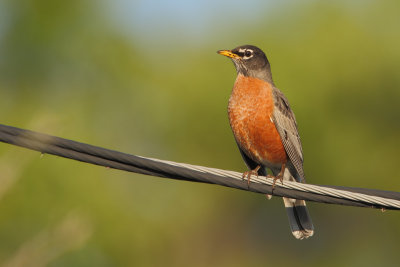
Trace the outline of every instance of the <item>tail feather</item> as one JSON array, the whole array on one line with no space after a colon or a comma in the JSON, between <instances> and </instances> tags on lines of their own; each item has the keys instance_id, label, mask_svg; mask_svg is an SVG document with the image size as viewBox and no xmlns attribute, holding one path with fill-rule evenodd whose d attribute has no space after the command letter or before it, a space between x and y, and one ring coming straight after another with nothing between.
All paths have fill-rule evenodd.
<instances>
[{"instance_id":1,"label":"tail feather","mask_svg":"<svg viewBox=\"0 0 400 267\"><path fill-rule=\"evenodd\" d=\"M306 206L306 202L304 200L300 200L289 198L283 197L285 208L289 219L289 223L292 233L296 239L303 239L311 237L314 233L314 227L310 216ZM284 181L300 182L305 179L299 175L289 161L289 164L286 168L283 177ZM280 173L280 169L278 168L272 168L271 170L275 177ZM293 177L292 172L294 175Z\"/></svg>"},{"instance_id":2,"label":"tail feather","mask_svg":"<svg viewBox=\"0 0 400 267\"><path fill-rule=\"evenodd\" d=\"M306 204L304 200L289 199L284 197L283 199L284 203L287 213L291 230L293 235L298 239L302 239L307 238L313 235L314 231L313 223L306 207Z\"/></svg>"}]
</instances>

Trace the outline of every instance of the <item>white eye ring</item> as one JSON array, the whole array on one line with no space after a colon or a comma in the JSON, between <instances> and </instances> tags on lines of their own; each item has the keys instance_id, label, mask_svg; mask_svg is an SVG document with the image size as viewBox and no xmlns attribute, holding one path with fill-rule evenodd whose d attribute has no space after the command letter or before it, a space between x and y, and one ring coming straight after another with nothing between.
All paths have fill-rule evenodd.
<instances>
[{"instance_id":1,"label":"white eye ring","mask_svg":"<svg viewBox=\"0 0 400 267\"><path fill-rule=\"evenodd\" d=\"M253 57L253 50L249 49L245 49L243 52L244 56L243 54L243 59L248 59Z\"/></svg>"}]
</instances>

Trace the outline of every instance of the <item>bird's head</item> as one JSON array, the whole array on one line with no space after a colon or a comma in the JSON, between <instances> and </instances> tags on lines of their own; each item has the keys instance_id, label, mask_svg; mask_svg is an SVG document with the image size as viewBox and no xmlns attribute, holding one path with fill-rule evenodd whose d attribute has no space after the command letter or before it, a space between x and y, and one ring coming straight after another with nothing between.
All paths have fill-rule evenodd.
<instances>
[{"instance_id":1,"label":"bird's head","mask_svg":"<svg viewBox=\"0 0 400 267\"><path fill-rule=\"evenodd\" d=\"M269 62L266 56L262 50L255 46L251 45L244 45L235 48L231 50L219 50L217 53L231 58L234 64L237 71L238 75L242 75L256 78L268 81L268 82L273 83L272 80L271 70Z\"/></svg>"}]
</instances>

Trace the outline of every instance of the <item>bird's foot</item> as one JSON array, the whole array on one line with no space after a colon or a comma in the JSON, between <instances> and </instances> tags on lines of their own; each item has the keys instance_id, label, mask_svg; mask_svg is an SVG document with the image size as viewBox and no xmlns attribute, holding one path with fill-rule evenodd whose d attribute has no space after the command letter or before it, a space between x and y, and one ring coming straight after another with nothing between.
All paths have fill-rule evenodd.
<instances>
[{"instance_id":1,"label":"bird's foot","mask_svg":"<svg viewBox=\"0 0 400 267\"><path fill-rule=\"evenodd\" d=\"M272 188L271 191L273 192L275 185L277 180L281 180L280 181L283 186L283 179L286 165L284 162L281 167L281 170L277 176L267 175L267 178L272 178L273 180Z\"/></svg>"},{"instance_id":2,"label":"bird's foot","mask_svg":"<svg viewBox=\"0 0 400 267\"><path fill-rule=\"evenodd\" d=\"M283 186L283 175L279 174L276 176L268 175L265 177L273 179L273 183L272 185L271 192L273 193L275 186L277 180L280 180ZM271 194L266 194L267 199L269 200L273 197L272 196Z\"/></svg>"},{"instance_id":3,"label":"bird's foot","mask_svg":"<svg viewBox=\"0 0 400 267\"><path fill-rule=\"evenodd\" d=\"M259 164L255 169L248 171L244 172L242 176L242 179L245 179L247 176L247 180L248 186L249 187L251 176L254 175L257 177L258 177L258 171L261 167Z\"/></svg>"},{"instance_id":4,"label":"bird's foot","mask_svg":"<svg viewBox=\"0 0 400 267\"><path fill-rule=\"evenodd\" d=\"M280 181L283 186L283 175L280 174L282 173L278 174L279 175L270 177L268 178L273 178L272 191L273 191L277 180L281 180Z\"/></svg>"}]
</instances>

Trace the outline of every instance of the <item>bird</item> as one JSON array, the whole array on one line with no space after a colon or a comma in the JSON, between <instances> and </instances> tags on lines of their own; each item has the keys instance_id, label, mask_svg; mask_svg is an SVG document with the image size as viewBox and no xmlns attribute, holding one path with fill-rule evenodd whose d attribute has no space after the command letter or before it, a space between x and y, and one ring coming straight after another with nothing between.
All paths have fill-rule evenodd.
<instances>
[{"instance_id":1,"label":"bird","mask_svg":"<svg viewBox=\"0 0 400 267\"><path fill-rule=\"evenodd\" d=\"M276 180L287 181L305 182L305 176L303 168L303 152L295 116L286 97L275 85L273 81L270 64L264 52L258 47L251 45L243 45L230 50L220 50L216 53L231 58L236 69L237 75L228 103L228 115L230 125L241 155L249 170L243 173L243 178L247 177L248 185L252 175L260 175L274 178L274 187ZM282 197L288 217L291 231L296 239L303 239L311 237L314 233L314 227L304 200L300 200ZM273 176L267 174L267 169L271 170Z\"/></svg>"}]
</instances>

